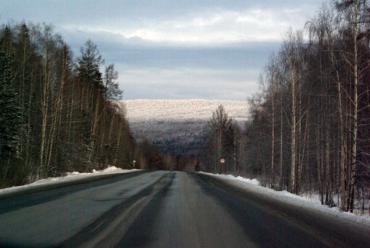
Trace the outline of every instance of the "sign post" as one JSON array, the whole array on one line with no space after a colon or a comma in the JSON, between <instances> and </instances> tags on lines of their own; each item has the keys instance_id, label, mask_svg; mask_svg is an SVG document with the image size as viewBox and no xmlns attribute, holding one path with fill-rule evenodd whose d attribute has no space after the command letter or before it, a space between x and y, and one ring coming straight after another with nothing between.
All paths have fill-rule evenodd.
<instances>
[{"instance_id":1,"label":"sign post","mask_svg":"<svg viewBox=\"0 0 370 248\"><path fill-rule=\"evenodd\" d=\"M220 172L221 174L224 170L224 168L223 168L226 161L225 158L220 158L219 163L220 161Z\"/></svg>"}]
</instances>

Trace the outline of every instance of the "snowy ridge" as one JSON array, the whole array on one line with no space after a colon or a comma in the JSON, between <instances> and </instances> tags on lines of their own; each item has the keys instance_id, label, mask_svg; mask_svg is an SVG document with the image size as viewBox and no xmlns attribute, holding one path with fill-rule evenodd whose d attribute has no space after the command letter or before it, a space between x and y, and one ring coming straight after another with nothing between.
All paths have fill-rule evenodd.
<instances>
[{"instance_id":1,"label":"snowy ridge","mask_svg":"<svg viewBox=\"0 0 370 248\"><path fill-rule=\"evenodd\" d=\"M199 172L199 173L220 179L228 182L231 184L240 188L272 198L277 201L281 201L287 203L297 206L306 208L330 216L349 222L359 223L366 226L368 228L370 228L370 216L366 215L362 216L347 212L342 212L338 207L331 208L325 205L321 205L319 199L314 195L305 195L301 196L299 195L293 194L287 191L276 191L272 189L258 185L260 184L257 179L249 179L238 176L216 174L204 172Z\"/></svg>"},{"instance_id":2,"label":"snowy ridge","mask_svg":"<svg viewBox=\"0 0 370 248\"><path fill-rule=\"evenodd\" d=\"M217 108L219 105L223 105L230 117L237 121L246 121L248 114L248 106L246 101L220 100L203 100L199 99L179 100L157 100L144 99L140 100L128 100L120 102L125 105L127 110L127 114L130 121L134 122L148 120L170 120L174 121L193 120L207 120L211 118L212 114Z\"/></svg>"},{"instance_id":3,"label":"snowy ridge","mask_svg":"<svg viewBox=\"0 0 370 248\"><path fill-rule=\"evenodd\" d=\"M218 100L200 100L194 99L192 100L129 100L120 102L121 109L126 112L131 129L135 138L139 141L147 139L157 146L162 152L174 154L192 154L197 153L203 144L207 123L212 116L212 113L217 109L219 105L223 105L229 116L234 119L242 129L248 118L248 105L246 101Z\"/></svg>"}]
</instances>

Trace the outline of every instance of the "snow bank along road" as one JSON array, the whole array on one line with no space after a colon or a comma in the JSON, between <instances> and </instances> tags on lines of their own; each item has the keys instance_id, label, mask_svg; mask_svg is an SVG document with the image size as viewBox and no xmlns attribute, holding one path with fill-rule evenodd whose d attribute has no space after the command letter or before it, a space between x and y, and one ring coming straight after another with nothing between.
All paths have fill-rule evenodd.
<instances>
[{"instance_id":1,"label":"snow bank along road","mask_svg":"<svg viewBox=\"0 0 370 248\"><path fill-rule=\"evenodd\" d=\"M370 247L370 228L295 206L233 185L227 181L203 174L194 174L182 172L159 171L149 172L140 171L126 174L118 174L93 180L76 181L55 186L47 186L0 196L0 247L46 247L50 246L67 247L193 247L234 247Z\"/></svg>"}]
</instances>

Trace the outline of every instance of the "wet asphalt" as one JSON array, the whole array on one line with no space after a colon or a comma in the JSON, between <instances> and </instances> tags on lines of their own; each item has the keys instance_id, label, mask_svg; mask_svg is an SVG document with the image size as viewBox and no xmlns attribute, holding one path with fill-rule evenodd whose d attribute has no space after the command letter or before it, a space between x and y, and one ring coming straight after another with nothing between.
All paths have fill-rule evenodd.
<instances>
[{"instance_id":1,"label":"wet asphalt","mask_svg":"<svg viewBox=\"0 0 370 248\"><path fill-rule=\"evenodd\" d=\"M285 247L370 247L370 228L354 223L349 223L337 218L269 198L254 191L248 191L216 178L201 174L169 171L150 171L108 176L35 188L0 196L0 247L127 247L192 248Z\"/></svg>"}]
</instances>

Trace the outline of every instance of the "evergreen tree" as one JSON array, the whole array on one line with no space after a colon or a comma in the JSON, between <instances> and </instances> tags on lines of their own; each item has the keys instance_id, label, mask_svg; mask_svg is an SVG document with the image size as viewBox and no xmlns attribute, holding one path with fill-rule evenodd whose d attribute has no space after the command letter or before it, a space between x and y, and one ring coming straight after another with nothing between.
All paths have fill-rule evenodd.
<instances>
[{"instance_id":1,"label":"evergreen tree","mask_svg":"<svg viewBox=\"0 0 370 248\"><path fill-rule=\"evenodd\" d=\"M13 73L11 69L11 60L4 52L0 52L0 123L0 157L1 171L2 177L6 177L8 173L9 169L10 159L17 156L17 148L19 141L19 136L21 125L21 112L19 107L17 103L17 94L14 85L14 77Z\"/></svg>"},{"instance_id":2,"label":"evergreen tree","mask_svg":"<svg viewBox=\"0 0 370 248\"><path fill-rule=\"evenodd\" d=\"M5 26L4 30L2 31L0 43L2 50L7 56L12 56L14 55L13 38L13 33L12 29L8 26Z\"/></svg>"},{"instance_id":3,"label":"evergreen tree","mask_svg":"<svg viewBox=\"0 0 370 248\"><path fill-rule=\"evenodd\" d=\"M207 164L208 170L212 170L216 172L226 172L234 165L233 160L235 148L234 145L234 131L233 120L230 118L221 104L213 114L211 119L208 124L208 130L209 130L207 139L208 141L207 147L208 151L206 151L207 155L209 156Z\"/></svg>"},{"instance_id":4,"label":"evergreen tree","mask_svg":"<svg viewBox=\"0 0 370 248\"><path fill-rule=\"evenodd\" d=\"M80 80L84 82L87 82L97 88L102 87L102 75L100 71L100 66L105 62L102 58L96 45L90 40L88 40L83 48L81 48L81 55L78 59L78 67L77 69Z\"/></svg>"},{"instance_id":5,"label":"evergreen tree","mask_svg":"<svg viewBox=\"0 0 370 248\"><path fill-rule=\"evenodd\" d=\"M106 87L105 92L106 98L110 100L120 100L122 97L122 90L120 90L119 85L117 81L118 77L118 73L115 69L113 64L112 64L108 66L107 66L105 70L104 83L105 89Z\"/></svg>"}]
</instances>

